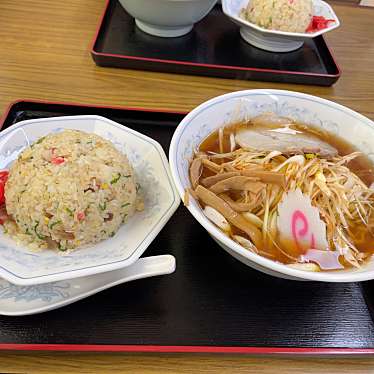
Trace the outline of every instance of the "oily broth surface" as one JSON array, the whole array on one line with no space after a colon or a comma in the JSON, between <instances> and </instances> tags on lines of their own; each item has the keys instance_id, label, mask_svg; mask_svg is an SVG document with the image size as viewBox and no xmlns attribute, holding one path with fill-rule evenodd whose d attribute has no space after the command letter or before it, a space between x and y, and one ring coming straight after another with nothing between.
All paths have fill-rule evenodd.
<instances>
[{"instance_id":1,"label":"oily broth surface","mask_svg":"<svg viewBox=\"0 0 374 374\"><path fill-rule=\"evenodd\" d=\"M295 123L289 127L318 138L336 148L340 156L344 156L359 150L356 147L340 137L312 126L301 123ZM373 164L366 155L361 155L348 164L349 169L361 178L368 187L374 182L374 166ZM223 127L223 147L224 152L230 152L230 134L249 126L253 128L264 129L264 126L254 126L249 123L251 122L239 122ZM218 130L217 130L211 134L200 144L199 151L208 152L219 152ZM268 125L268 129L280 127Z\"/></svg>"},{"instance_id":2,"label":"oily broth surface","mask_svg":"<svg viewBox=\"0 0 374 374\"><path fill-rule=\"evenodd\" d=\"M316 137L336 148L340 156L344 156L356 151L356 147L340 137L308 125L301 123L294 123L290 127L308 134L312 137ZM351 239L356 246L360 251L372 254L374 253L374 237L361 222L350 227L352 234ZM366 155L361 155L347 164L349 169L363 180L368 187L374 182L374 165ZM264 129L264 126L258 126L254 127L250 122L239 122L223 127L223 152L230 152L230 134L234 133L238 130L251 126L254 128ZM199 151L206 152L220 152L219 147L219 131L217 130L208 136L200 145ZM259 253L266 257L282 263L290 263L294 261L273 248L265 248ZM202 177L212 176L214 173L205 169ZM233 233L240 235L245 234L233 226ZM352 267L342 257L341 260L345 267ZM270 129L280 127L277 125L267 127ZM296 255L292 248L288 248L293 255ZM374 221L373 213L369 221ZM221 162L228 161L223 159Z\"/></svg>"}]
</instances>

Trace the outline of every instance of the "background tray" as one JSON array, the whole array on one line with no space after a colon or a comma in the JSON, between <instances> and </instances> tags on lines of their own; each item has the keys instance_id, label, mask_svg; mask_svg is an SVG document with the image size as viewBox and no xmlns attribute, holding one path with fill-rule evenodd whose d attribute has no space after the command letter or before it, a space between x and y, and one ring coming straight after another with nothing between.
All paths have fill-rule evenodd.
<instances>
[{"instance_id":1,"label":"background tray","mask_svg":"<svg viewBox=\"0 0 374 374\"><path fill-rule=\"evenodd\" d=\"M169 253L177 258L177 269L174 274L120 285L66 307L40 315L17 317L0 316L0 349L135 351L276 353L374 353L374 327L369 308L365 302L372 303L374 299L373 282L339 284L287 281L265 275L245 266L222 250L207 234L184 207L180 207L146 252L145 256ZM22 120L52 116L86 114L99 114L133 128L159 141L167 153L169 143L175 127L184 116L180 113L81 106L77 105L20 101L10 107L3 120L3 128Z\"/></svg>"},{"instance_id":2,"label":"background tray","mask_svg":"<svg viewBox=\"0 0 374 374\"><path fill-rule=\"evenodd\" d=\"M176 38L162 38L149 35L143 32L135 26L134 19L125 11L117 0L108 0L106 9L100 22L91 50L92 57L97 65L184 74L188 74L277 82L296 83L328 86L337 81L340 76L340 70L322 36L307 41L299 50L288 53L270 53L249 45L240 36L238 26L232 22L223 14L219 5L214 8L207 17L195 25L194 29L187 35Z\"/></svg>"}]
</instances>

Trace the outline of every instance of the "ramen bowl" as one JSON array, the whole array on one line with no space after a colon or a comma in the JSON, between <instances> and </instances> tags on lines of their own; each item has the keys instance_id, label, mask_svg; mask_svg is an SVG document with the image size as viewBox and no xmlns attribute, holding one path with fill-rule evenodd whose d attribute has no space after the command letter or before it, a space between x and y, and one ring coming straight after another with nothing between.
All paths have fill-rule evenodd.
<instances>
[{"instance_id":1,"label":"ramen bowl","mask_svg":"<svg viewBox=\"0 0 374 374\"><path fill-rule=\"evenodd\" d=\"M250 118L265 112L271 112L291 118L296 121L312 125L344 139L353 145L369 157L370 161L374 162L374 124L371 120L348 108L333 102L313 96L295 92L278 90L249 90L235 92L216 97L200 105L189 113L182 121L175 132L171 142L169 157L172 175L179 194L183 198L185 194L185 189L190 187L189 172L189 161L193 158L193 153L207 136L222 126ZM250 267L270 275L282 278L296 280L306 280L330 282L350 282L374 279L374 261L370 260L360 268L330 271L312 272L296 269L263 257L244 248L227 236L209 220L205 216L198 202L191 196L187 208L194 217L207 231L218 244L231 255Z\"/></svg>"},{"instance_id":2,"label":"ramen bowl","mask_svg":"<svg viewBox=\"0 0 374 374\"><path fill-rule=\"evenodd\" d=\"M135 18L135 22L138 28L149 34L160 37L178 37L186 34L192 30L194 24L199 21L208 14L215 4L217 0L119 0L124 9Z\"/></svg>"}]
</instances>

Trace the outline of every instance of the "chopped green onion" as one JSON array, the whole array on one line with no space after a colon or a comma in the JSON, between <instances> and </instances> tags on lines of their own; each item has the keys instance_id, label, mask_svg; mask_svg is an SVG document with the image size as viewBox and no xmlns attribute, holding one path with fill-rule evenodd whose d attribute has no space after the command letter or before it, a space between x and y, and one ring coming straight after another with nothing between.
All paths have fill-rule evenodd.
<instances>
[{"instance_id":1,"label":"chopped green onion","mask_svg":"<svg viewBox=\"0 0 374 374\"><path fill-rule=\"evenodd\" d=\"M37 236L40 240L43 240L47 237L40 234L36 231L35 232Z\"/></svg>"},{"instance_id":2,"label":"chopped green onion","mask_svg":"<svg viewBox=\"0 0 374 374\"><path fill-rule=\"evenodd\" d=\"M115 232L113 232L108 236L113 237L115 234Z\"/></svg>"},{"instance_id":3,"label":"chopped green onion","mask_svg":"<svg viewBox=\"0 0 374 374\"><path fill-rule=\"evenodd\" d=\"M100 210L104 211L106 209L106 205L107 205L105 201L104 204L99 204L99 206Z\"/></svg>"},{"instance_id":4,"label":"chopped green onion","mask_svg":"<svg viewBox=\"0 0 374 374\"><path fill-rule=\"evenodd\" d=\"M61 251L66 251L67 249L68 248L64 248L61 243L62 242L58 242L58 249Z\"/></svg>"},{"instance_id":5,"label":"chopped green onion","mask_svg":"<svg viewBox=\"0 0 374 374\"><path fill-rule=\"evenodd\" d=\"M117 183L121 176L121 173L118 173L110 182L110 184L114 184Z\"/></svg>"},{"instance_id":6,"label":"chopped green onion","mask_svg":"<svg viewBox=\"0 0 374 374\"><path fill-rule=\"evenodd\" d=\"M130 178L131 176L131 174L127 174L129 175L125 175L122 177L126 178Z\"/></svg>"},{"instance_id":7,"label":"chopped green onion","mask_svg":"<svg viewBox=\"0 0 374 374\"><path fill-rule=\"evenodd\" d=\"M53 229L54 226L63 222L61 220L57 220L59 221L56 221L50 224L49 227L51 229Z\"/></svg>"},{"instance_id":8,"label":"chopped green onion","mask_svg":"<svg viewBox=\"0 0 374 374\"><path fill-rule=\"evenodd\" d=\"M36 141L35 145L36 144L40 144L45 138L45 136L44 136L40 138Z\"/></svg>"},{"instance_id":9,"label":"chopped green onion","mask_svg":"<svg viewBox=\"0 0 374 374\"><path fill-rule=\"evenodd\" d=\"M73 216L73 214L74 216L73 211L68 208L66 208L66 210L70 216Z\"/></svg>"},{"instance_id":10,"label":"chopped green onion","mask_svg":"<svg viewBox=\"0 0 374 374\"><path fill-rule=\"evenodd\" d=\"M34 227L34 231L36 235L40 240L44 240L46 237L42 235L37 232L37 228L39 224L39 221L36 221L36 223Z\"/></svg>"},{"instance_id":11,"label":"chopped green onion","mask_svg":"<svg viewBox=\"0 0 374 374\"><path fill-rule=\"evenodd\" d=\"M32 233L30 233L29 228L26 228L25 234L30 235L32 235Z\"/></svg>"},{"instance_id":12,"label":"chopped green onion","mask_svg":"<svg viewBox=\"0 0 374 374\"><path fill-rule=\"evenodd\" d=\"M138 192L141 188L140 184L138 183L136 183L136 192Z\"/></svg>"},{"instance_id":13,"label":"chopped green onion","mask_svg":"<svg viewBox=\"0 0 374 374\"><path fill-rule=\"evenodd\" d=\"M121 209L122 208L130 205L130 203L125 203L121 205Z\"/></svg>"},{"instance_id":14,"label":"chopped green onion","mask_svg":"<svg viewBox=\"0 0 374 374\"><path fill-rule=\"evenodd\" d=\"M304 155L307 160L314 159L316 156L316 154L311 153L307 153Z\"/></svg>"}]
</instances>

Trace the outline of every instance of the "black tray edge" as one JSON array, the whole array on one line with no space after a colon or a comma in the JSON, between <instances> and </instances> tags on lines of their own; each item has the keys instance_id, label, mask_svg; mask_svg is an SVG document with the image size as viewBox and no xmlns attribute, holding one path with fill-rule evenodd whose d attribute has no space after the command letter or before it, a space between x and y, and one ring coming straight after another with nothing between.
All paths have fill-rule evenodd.
<instances>
[{"instance_id":1,"label":"black tray edge","mask_svg":"<svg viewBox=\"0 0 374 374\"><path fill-rule=\"evenodd\" d=\"M328 52L337 70L337 74L322 74L301 72L285 71L255 68L240 68L233 66L202 64L190 62L185 62L166 60L151 58L145 58L113 54L98 52L95 48L97 40L103 26L106 15L110 5L110 0L106 0L106 4L100 19L93 38L89 48L92 57L96 65L103 67L111 67L124 68L123 64L126 63L126 68L138 70L147 70L159 72L181 74L179 67L185 68L184 74L226 78L233 79L237 78L245 80L251 80L250 75L257 75L256 80L261 81L261 77L267 77L264 81L284 83L309 84L309 85L332 86L340 78L342 71L335 58L323 35L321 36L326 46ZM239 75L234 77L230 71L236 71ZM212 70L220 74L220 76L212 74ZM293 79L290 81L283 78L288 76ZM198 69L202 67L205 68L205 73ZM297 77L304 77L303 82Z\"/></svg>"},{"instance_id":2,"label":"black tray edge","mask_svg":"<svg viewBox=\"0 0 374 374\"><path fill-rule=\"evenodd\" d=\"M16 105L23 103L31 103L51 105L71 106L78 107L93 108L97 108L117 110L127 110L145 112L168 113L174 114L187 115L189 111L180 111L171 109L163 108L132 107L130 106L118 106L102 105L86 103L69 102L32 99L25 98L23 99L17 99L11 102L7 105L5 110L3 114L0 118L0 132L7 118Z\"/></svg>"}]
</instances>

